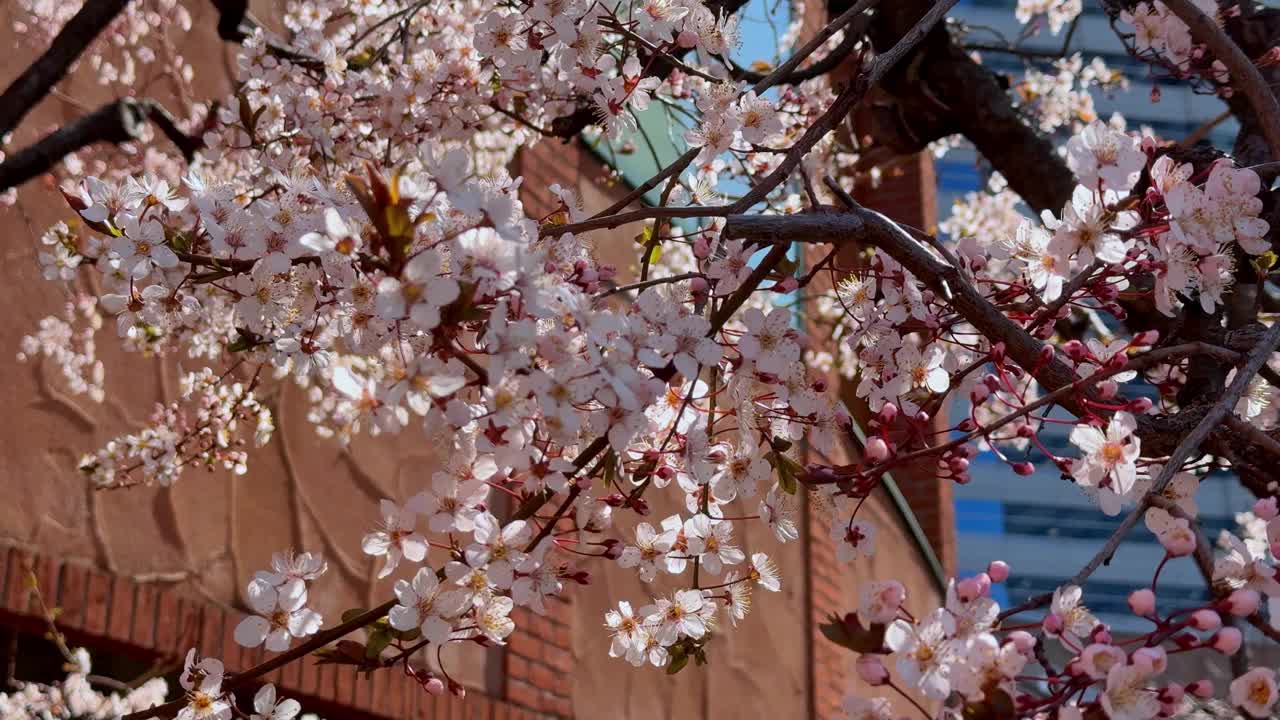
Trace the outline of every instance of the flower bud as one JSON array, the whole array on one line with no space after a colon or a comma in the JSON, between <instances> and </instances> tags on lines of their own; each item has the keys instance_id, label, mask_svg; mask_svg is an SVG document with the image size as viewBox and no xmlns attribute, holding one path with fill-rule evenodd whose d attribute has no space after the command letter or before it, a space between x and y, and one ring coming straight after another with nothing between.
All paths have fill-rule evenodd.
<instances>
[{"instance_id":1,"label":"flower bud","mask_svg":"<svg viewBox=\"0 0 1280 720\"><path fill-rule=\"evenodd\" d=\"M789 293L794 291L799 287L798 280L792 276L788 276L770 288L775 292L784 293Z\"/></svg>"},{"instance_id":2,"label":"flower bud","mask_svg":"<svg viewBox=\"0 0 1280 720\"><path fill-rule=\"evenodd\" d=\"M703 260L710 256L710 243L705 235L700 235L694 240L693 247L693 254L698 259Z\"/></svg>"},{"instance_id":3,"label":"flower bud","mask_svg":"<svg viewBox=\"0 0 1280 720\"><path fill-rule=\"evenodd\" d=\"M881 408L878 414L879 419L882 424L891 424L896 418L900 409L893 403L885 403Z\"/></svg>"},{"instance_id":4,"label":"flower bud","mask_svg":"<svg viewBox=\"0 0 1280 720\"><path fill-rule=\"evenodd\" d=\"M980 584L974 576L960 581L956 584L956 591L957 595L962 602L969 602L981 596L982 594Z\"/></svg>"},{"instance_id":5,"label":"flower bud","mask_svg":"<svg viewBox=\"0 0 1280 720\"><path fill-rule=\"evenodd\" d=\"M1008 641L1012 642L1019 651L1024 654L1028 654L1033 651L1036 643L1034 636L1027 632L1022 630L1012 631L1008 636Z\"/></svg>"},{"instance_id":6,"label":"flower bud","mask_svg":"<svg viewBox=\"0 0 1280 720\"><path fill-rule=\"evenodd\" d=\"M1258 610L1260 603L1260 597L1257 591L1246 589L1240 589L1231 593L1221 604L1223 610L1236 617L1247 617Z\"/></svg>"},{"instance_id":7,"label":"flower bud","mask_svg":"<svg viewBox=\"0 0 1280 720\"><path fill-rule=\"evenodd\" d=\"M977 424L970 418L966 418L957 424L957 430L966 433L971 432L977 428Z\"/></svg>"},{"instance_id":8,"label":"flower bud","mask_svg":"<svg viewBox=\"0 0 1280 720\"><path fill-rule=\"evenodd\" d=\"M445 691L445 685L438 677L433 677L423 684L424 689L430 694L437 696L442 695Z\"/></svg>"},{"instance_id":9,"label":"flower bud","mask_svg":"<svg viewBox=\"0 0 1280 720\"><path fill-rule=\"evenodd\" d=\"M1157 330L1146 330L1135 335L1131 343L1134 346L1153 346L1159 339L1160 335Z\"/></svg>"},{"instance_id":10,"label":"flower bud","mask_svg":"<svg viewBox=\"0 0 1280 720\"><path fill-rule=\"evenodd\" d=\"M1149 617L1154 614L1156 601L1156 595L1149 589L1144 589L1133 591L1128 597L1128 604L1132 612L1139 617Z\"/></svg>"},{"instance_id":11,"label":"flower bud","mask_svg":"<svg viewBox=\"0 0 1280 720\"><path fill-rule=\"evenodd\" d=\"M1047 344L1042 346L1038 353L1038 362L1042 364L1046 364L1053 360L1055 353L1053 346Z\"/></svg>"},{"instance_id":12,"label":"flower bud","mask_svg":"<svg viewBox=\"0 0 1280 720\"><path fill-rule=\"evenodd\" d=\"M993 344L990 351L991 361L997 364L1002 364L1005 359L1006 348L1004 342L998 342Z\"/></svg>"},{"instance_id":13,"label":"flower bud","mask_svg":"<svg viewBox=\"0 0 1280 720\"><path fill-rule=\"evenodd\" d=\"M1222 623L1220 615L1212 609L1202 609L1196 611L1190 616L1189 623L1192 628L1202 631L1214 631L1221 627Z\"/></svg>"},{"instance_id":14,"label":"flower bud","mask_svg":"<svg viewBox=\"0 0 1280 720\"><path fill-rule=\"evenodd\" d=\"M1232 627L1224 627L1215 634L1210 640L1209 645L1215 650L1226 656L1234 655L1240 648L1242 644L1242 634L1239 629Z\"/></svg>"},{"instance_id":15,"label":"flower bud","mask_svg":"<svg viewBox=\"0 0 1280 720\"><path fill-rule=\"evenodd\" d=\"M1015 473L1020 476L1029 476L1033 474L1035 470L1035 468L1033 464L1029 462L1020 462L1012 464L1012 468Z\"/></svg>"},{"instance_id":16,"label":"flower bud","mask_svg":"<svg viewBox=\"0 0 1280 720\"><path fill-rule=\"evenodd\" d=\"M1118 393L1118 386L1116 382L1109 380L1105 380L1097 384L1097 393L1100 399L1107 400L1114 398Z\"/></svg>"},{"instance_id":17,"label":"flower bud","mask_svg":"<svg viewBox=\"0 0 1280 720\"><path fill-rule=\"evenodd\" d=\"M1046 633L1052 636L1056 636L1061 633L1064 625L1061 617L1054 613L1049 613L1044 619L1042 623L1042 627Z\"/></svg>"},{"instance_id":18,"label":"flower bud","mask_svg":"<svg viewBox=\"0 0 1280 720\"><path fill-rule=\"evenodd\" d=\"M988 399L992 391L985 383L977 383L970 392L971 402L976 405L980 405Z\"/></svg>"},{"instance_id":19,"label":"flower bud","mask_svg":"<svg viewBox=\"0 0 1280 720\"><path fill-rule=\"evenodd\" d=\"M709 289L709 282L701 276L692 278L689 282L689 288L692 295L696 297L707 293Z\"/></svg>"},{"instance_id":20,"label":"flower bud","mask_svg":"<svg viewBox=\"0 0 1280 720\"><path fill-rule=\"evenodd\" d=\"M863 654L856 660L856 670L859 678L871 686L879 686L888 682L889 673L878 656L869 654Z\"/></svg>"},{"instance_id":21,"label":"flower bud","mask_svg":"<svg viewBox=\"0 0 1280 720\"><path fill-rule=\"evenodd\" d=\"M1269 521L1280 515L1280 508L1275 497L1268 497L1257 500L1253 507L1254 514L1264 521Z\"/></svg>"},{"instance_id":22,"label":"flower bud","mask_svg":"<svg viewBox=\"0 0 1280 720\"><path fill-rule=\"evenodd\" d=\"M1186 691L1198 698L1203 699L1208 699L1214 697L1214 684L1209 679L1202 679L1194 682L1186 686Z\"/></svg>"},{"instance_id":23,"label":"flower bud","mask_svg":"<svg viewBox=\"0 0 1280 720\"><path fill-rule=\"evenodd\" d=\"M1083 342L1073 339L1063 344L1062 349L1065 354L1072 360L1078 363L1087 360L1090 354L1088 348Z\"/></svg>"},{"instance_id":24,"label":"flower bud","mask_svg":"<svg viewBox=\"0 0 1280 720\"><path fill-rule=\"evenodd\" d=\"M868 460L875 463L879 463L885 461L890 456L891 451L887 443L881 437L873 436L867 440L865 447L865 454Z\"/></svg>"},{"instance_id":25,"label":"flower bud","mask_svg":"<svg viewBox=\"0 0 1280 720\"><path fill-rule=\"evenodd\" d=\"M996 583L1002 583L1006 581L1010 572L1010 567L1006 562L999 560L995 560L988 564L987 573L991 580Z\"/></svg>"},{"instance_id":26,"label":"flower bud","mask_svg":"<svg viewBox=\"0 0 1280 720\"><path fill-rule=\"evenodd\" d=\"M691 49L697 46L699 38L697 33L691 30L686 29L681 31L677 36L677 45L684 49Z\"/></svg>"},{"instance_id":27,"label":"flower bud","mask_svg":"<svg viewBox=\"0 0 1280 720\"><path fill-rule=\"evenodd\" d=\"M1139 648L1132 654L1132 664L1144 670L1149 674L1155 675L1163 673L1167 667L1168 661L1166 652L1161 646Z\"/></svg>"},{"instance_id":28,"label":"flower bud","mask_svg":"<svg viewBox=\"0 0 1280 720\"><path fill-rule=\"evenodd\" d=\"M1144 397L1140 397L1135 399L1128 404L1127 409L1132 413L1141 415L1150 411L1153 406L1153 402L1150 398Z\"/></svg>"},{"instance_id":29,"label":"flower bud","mask_svg":"<svg viewBox=\"0 0 1280 720\"><path fill-rule=\"evenodd\" d=\"M1171 683L1167 686L1159 691L1158 697L1161 702L1167 704L1175 704L1180 702L1184 696L1185 690L1183 686L1177 683Z\"/></svg>"}]
</instances>

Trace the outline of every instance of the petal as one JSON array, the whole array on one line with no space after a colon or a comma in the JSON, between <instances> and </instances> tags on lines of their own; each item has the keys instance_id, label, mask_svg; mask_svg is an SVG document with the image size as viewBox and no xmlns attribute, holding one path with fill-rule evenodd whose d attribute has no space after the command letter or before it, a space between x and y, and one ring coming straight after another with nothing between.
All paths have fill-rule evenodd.
<instances>
[{"instance_id":1,"label":"petal","mask_svg":"<svg viewBox=\"0 0 1280 720\"><path fill-rule=\"evenodd\" d=\"M260 646L267 636L270 629L270 624L265 618L257 616L250 616L243 619L237 626L234 632L234 638L239 645L250 648Z\"/></svg>"},{"instance_id":2,"label":"petal","mask_svg":"<svg viewBox=\"0 0 1280 720\"><path fill-rule=\"evenodd\" d=\"M276 589L267 581L260 579L255 579L250 582L247 589L248 603L255 612L261 615L268 615L276 608L278 597Z\"/></svg>"},{"instance_id":3,"label":"petal","mask_svg":"<svg viewBox=\"0 0 1280 720\"><path fill-rule=\"evenodd\" d=\"M415 606L410 606L396 605L389 611L388 615L389 623L394 629L402 631L407 631L418 627L420 623L420 616L419 612Z\"/></svg>"}]
</instances>

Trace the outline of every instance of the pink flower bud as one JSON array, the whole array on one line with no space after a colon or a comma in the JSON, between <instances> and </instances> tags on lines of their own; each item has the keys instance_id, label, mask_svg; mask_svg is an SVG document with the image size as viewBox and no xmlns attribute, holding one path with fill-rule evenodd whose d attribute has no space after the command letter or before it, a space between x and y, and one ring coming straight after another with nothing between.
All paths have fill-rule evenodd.
<instances>
[{"instance_id":1,"label":"pink flower bud","mask_svg":"<svg viewBox=\"0 0 1280 720\"><path fill-rule=\"evenodd\" d=\"M1211 639L1209 643L1212 648L1224 655L1228 656L1233 655L1240 649L1242 642L1242 633L1237 628L1231 627L1225 627L1218 631Z\"/></svg>"},{"instance_id":2,"label":"pink flower bud","mask_svg":"<svg viewBox=\"0 0 1280 720\"><path fill-rule=\"evenodd\" d=\"M1092 642L1109 645L1113 643L1113 638L1105 625L1098 624L1089 635Z\"/></svg>"},{"instance_id":3,"label":"pink flower bud","mask_svg":"<svg viewBox=\"0 0 1280 720\"><path fill-rule=\"evenodd\" d=\"M1034 636L1027 632L1022 630L1017 630L1009 634L1007 639L1014 644L1018 651L1024 654L1028 654L1032 652L1036 643Z\"/></svg>"},{"instance_id":4,"label":"pink flower bud","mask_svg":"<svg viewBox=\"0 0 1280 720\"><path fill-rule=\"evenodd\" d=\"M425 689L429 694L438 696L443 694L445 690L444 683L439 678L433 677L424 684Z\"/></svg>"},{"instance_id":5,"label":"pink flower bud","mask_svg":"<svg viewBox=\"0 0 1280 720\"><path fill-rule=\"evenodd\" d=\"M690 292L695 296L704 295L709 289L709 282L704 278L699 276L691 279L689 283Z\"/></svg>"},{"instance_id":6,"label":"pink flower bud","mask_svg":"<svg viewBox=\"0 0 1280 720\"><path fill-rule=\"evenodd\" d=\"M957 424L957 430L961 432L971 432L977 428L977 424L970 418L966 418Z\"/></svg>"},{"instance_id":7,"label":"pink flower bud","mask_svg":"<svg viewBox=\"0 0 1280 720\"><path fill-rule=\"evenodd\" d=\"M1245 589L1233 591L1222 603L1222 609L1236 617L1247 617L1257 611L1260 605L1260 596L1256 591Z\"/></svg>"},{"instance_id":8,"label":"pink flower bud","mask_svg":"<svg viewBox=\"0 0 1280 720\"><path fill-rule=\"evenodd\" d=\"M868 460L875 463L879 463L885 461L890 456L891 452L889 446L881 437L873 436L867 440L865 447L865 454Z\"/></svg>"},{"instance_id":9,"label":"pink flower bud","mask_svg":"<svg viewBox=\"0 0 1280 720\"><path fill-rule=\"evenodd\" d=\"M1214 631L1221 627L1222 623L1220 615L1216 612L1210 609L1202 609L1193 612L1189 620L1190 626L1196 630L1205 631Z\"/></svg>"},{"instance_id":10,"label":"pink flower bud","mask_svg":"<svg viewBox=\"0 0 1280 720\"><path fill-rule=\"evenodd\" d=\"M1253 507L1254 514L1264 521L1269 521L1280 515L1280 508L1275 497L1269 497L1260 499L1256 501Z\"/></svg>"},{"instance_id":11,"label":"pink flower bud","mask_svg":"<svg viewBox=\"0 0 1280 720\"><path fill-rule=\"evenodd\" d=\"M863 653L856 661L856 670L859 678L871 686L879 686L885 684L889 678L889 673L878 656Z\"/></svg>"},{"instance_id":12,"label":"pink flower bud","mask_svg":"<svg viewBox=\"0 0 1280 720\"><path fill-rule=\"evenodd\" d=\"M995 560L988 564L987 573L993 582L998 583L1002 583L1006 581L1010 572L1010 567L1006 562L999 560Z\"/></svg>"},{"instance_id":13,"label":"pink flower bud","mask_svg":"<svg viewBox=\"0 0 1280 720\"><path fill-rule=\"evenodd\" d=\"M969 602L981 596L981 588L976 578L970 577L959 581L956 586L956 592L961 601L965 602Z\"/></svg>"},{"instance_id":14,"label":"pink flower bud","mask_svg":"<svg viewBox=\"0 0 1280 720\"><path fill-rule=\"evenodd\" d=\"M890 424L895 420L899 412L899 408L893 403L885 403L881 408L878 414L879 419L882 424Z\"/></svg>"},{"instance_id":15,"label":"pink flower bud","mask_svg":"<svg viewBox=\"0 0 1280 720\"><path fill-rule=\"evenodd\" d=\"M1202 679L1194 682L1186 686L1186 691L1198 698L1203 699L1208 699L1214 697L1214 684L1209 679Z\"/></svg>"},{"instance_id":16,"label":"pink flower bud","mask_svg":"<svg viewBox=\"0 0 1280 720\"><path fill-rule=\"evenodd\" d=\"M926 412L920 409L913 417L913 421L921 425L926 424L931 420L931 416Z\"/></svg>"},{"instance_id":17,"label":"pink flower bud","mask_svg":"<svg viewBox=\"0 0 1280 720\"><path fill-rule=\"evenodd\" d=\"M1175 704L1182 700L1186 691L1183 686L1177 683L1171 683L1159 692L1159 698L1162 703L1171 704Z\"/></svg>"},{"instance_id":18,"label":"pink flower bud","mask_svg":"<svg viewBox=\"0 0 1280 720\"><path fill-rule=\"evenodd\" d=\"M710 256L710 243L705 235L700 235L694 240L693 247L693 253L696 258L702 260Z\"/></svg>"},{"instance_id":19,"label":"pink flower bud","mask_svg":"<svg viewBox=\"0 0 1280 720\"><path fill-rule=\"evenodd\" d=\"M798 287L798 280L792 276L788 276L772 287L773 291L781 293L787 293L795 291Z\"/></svg>"},{"instance_id":20,"label":"pink flower bud","mask_svg":"<svg viewBox=\"0 0 1280 720\"><path fill-rule=\"evenodd\" d=\"M980 383L975 385L973 389L970 392L971 401L975 404L980 404L986 401L989 397L991 393L991 389L984 383Z\"/></svg>"},{"instance_id":21,"label":"pink flower bud","mask_svg":"<svg viewBox=\"0 0 1280 720\"><path fill-rule=\"evenodd\" d=\"M1033 474L1035 470L1034 465L1029 462L1019 462L1013 464L1012 468L1015 473L1020 476L1029 476Z\"/></svg>"},{"instance_id":22,"label":"pink flower bud","mask_svg":"<svg viewBox=\"0 0 1280 720\"><path fill-rule=\"evenodd\" d=\"M1156 601L1156 595L1149 589L1144 589L1133 591L1128 597L1128 604L1132 612L1139 617L1148 617L1154 614Z\"/></svg>"},{"instance_id":23,"label":"pink flower bud","mask_svg":"<svg viewBox=\"0 0 1280 720\"><path fill-rule=\"evenodd\" d=\"M1127 407L1130 412L1136 414L1146 414L1153 406L1153 402L1150 398L1144 397L1139 397L1130 402Z\"/></svg>"},{"instance_id":24,"label":"pink flower bud","mask_svg":"<svg viewBox=\"0 0 1280 720\"><path fill-rule=\"evenodd\" d=\"M1062 350L1069 358L1078 363L1087 360L1090 355L1088 348L1082 341L1072 339L1062 345Z\"/></svg>"},{"instance_id":25,"label":"pink flower bud","mask_svg":"<svg viewBox=\"0 0 1280 720\"><path fill-rule=\"evenodd\" d=\"M1155 344L1159 339L1160 335L1157 330L1148 330L1139 333L1134 336L1131 345L1136 346L1150 346Z\"/></svg>"},{"instance_id":26,"label":"pink flower bud","mask_svg":"<svg viewBox=\"0 0 1280 720\"><path fill-rule=\"evenodd\" d=\"M1168 663L1166 651L1161 647L1144 647L1135 651L1132 656L1132 664L1151 674L1159 674L1164 672Z\"/></svg>"},{"instance_id":27,"label":"pink flower bud","mask_svg":"<svg viewBox=\"0 0 1280 720\"><path fill-rule=\"evenodd\" d=\"M1044 619L1042 623L1042 627L1046 633L1052 636L1056 636L1060 634L1064 626L1062 618L1058 615L1054 613L1049 613Z\"/></svg>"},{"instance_id":28,"label":"pink flower bud","mask_svg":"<svg viewBox=\"0 0 1280 720\"><path fill-rule=\"evenodd\" d=\"M698 45L698 34L691 30L682 30L677 37L677 43L681 48L688 49L692 49Z\"/></svg>"},{"instance_id":29,"label":"pink flower bud","mask_svg":"<svg viewBox=\"0 0 1280 720\"><path fill-rule=\"evenodd\" d=\"M1099 399L1108 400L1115 397L1118 392L1118 385L1114 381L1106 380L1097 384L1097 388Z\"/></svg>"}]
</instances>

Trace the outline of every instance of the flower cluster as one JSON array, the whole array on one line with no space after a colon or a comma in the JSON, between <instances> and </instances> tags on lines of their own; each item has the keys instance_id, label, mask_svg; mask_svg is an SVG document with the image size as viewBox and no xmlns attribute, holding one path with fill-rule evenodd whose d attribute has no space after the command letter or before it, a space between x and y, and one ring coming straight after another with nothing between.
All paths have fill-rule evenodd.
<instances>
[{"instance_id":1,"label":"flower cluster","mask_svg":"<svg viewBox=\"0 0 1280 720\"><path fill-rule=\"evenodd\" d=\"M105 694L94 688L90 680L91 664L88 652L81 648L74 651L75 663L68 663L66 679L51 685L15 681L12 691L0 693L0 716L8 720L109 720L163 703L168 691L165 681L160 678L152 678L122 695L118 692Z\"/></svg>"},{"instance_id":2,"label":"flower cluster","mask_svg":"<svg viewBox=\"0 0 1280 720\"><path fill-rule=\"evenodd\" d=\"M308 598L307 583L315 580L327 571L327 563L321 558L308 553L297 555L287 552L273 554L271 571L258 571L245 589L249 607L255 613L246 617L235 627L234 638L238 644L250 648L264 645L267 651L281 652L289 648L293 638L304 638L317 632L323 623L322 615L306 607Z\"/></svg>"},{"instance_id":3,"label":"flower cluster","mask_svg":"<svg viewBox=\"0 0 1280 720\"><path fill-rule=\"evenodd\" d=\"M226 373L218 375L208 366L186 375L181 378L181 400L168 405L159 405L150 419L150 424L141 431L116 438L97 451L82 458L79 467L98 488L116 488L151 483L167 486L176 481L187 466L199 464L209 468L221 467L242 475L247 469L243 435L251 431L256 444L260 446L268 440L274 428L270 411L254 397L255 381L226 383Z\"/></svg>"}]
</instances>

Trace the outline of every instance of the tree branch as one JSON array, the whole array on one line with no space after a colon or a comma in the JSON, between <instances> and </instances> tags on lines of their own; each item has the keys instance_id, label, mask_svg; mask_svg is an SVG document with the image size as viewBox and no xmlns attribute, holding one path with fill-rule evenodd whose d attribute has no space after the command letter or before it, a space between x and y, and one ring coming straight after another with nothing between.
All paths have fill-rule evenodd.
<instances>
[{"instance_id":1,"label":"tree branch","mask_svg":"<svg viewBox=\"0 0 1280 720\"><path fill-rule=\"evenodd\" d=\"M1241 49L1217 24L1213 19L1206 15L1190 0L1167 0L1165 4L1169 10L1187 25L1194 40L1207 46L1217 59L1225 65L1235 86L1248 98L1274 159L1280 157L1280 104L1257 68Z\"/></svg>"},{"instance_id":2,"label":"tree branch","mask_svg":"<svg viewBox=\"0 0 1280 720\"><path fill-rule=\"evenodd\" d=\"M236 674L223 684L223 691L235 690L249 685L253 680L325 646L329 643L339 639L351 632L375 622L387 614L397 603L397 599L392 599L345 622L330 629L319 632L309 640L296 647L275 656L247 670ZM189 701L183 698L147 709L138 711L123 716L118 720L145 720L149 718L161 719L174 717Z\"/></svg>"},{"instance_id":3,"label":"tree branch","mask_svg":"<svg viewBox=\"0 0 1280 720\"><path fill-rule=\"evenodd\" d=\"M46 172L69 154L98 142L121 143L138 140L148 119L152 120L182 153L188 162L204 144L201 138L183 133L167 110L154 101L146 99L123 98L107 104L88 114L56 130L35 143L8 157L0 166L0 192L19 185Z\"/></svg>"},{"instance_id":4,"label":"tree branch","mask_svg":"<svg viewBox=\"0 0 1280 720\"><path fill-rule=\"evenodd\" d=\"M82 53L128 4L130 0L88 0L56 36L48 49L0 94L0 138L13 131L30 110L41 101L66 74Z\"/></svg>"}]
</instances>

